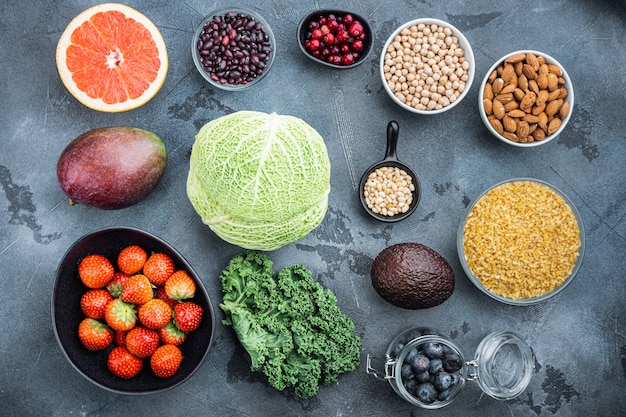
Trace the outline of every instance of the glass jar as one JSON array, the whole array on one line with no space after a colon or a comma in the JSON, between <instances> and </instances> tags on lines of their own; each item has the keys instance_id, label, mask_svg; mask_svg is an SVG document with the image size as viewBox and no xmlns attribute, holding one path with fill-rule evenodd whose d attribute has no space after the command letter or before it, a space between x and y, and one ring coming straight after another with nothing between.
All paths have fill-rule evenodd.
<instances>
[{"instance_id":1,"label":"glass jar","mask_svg":"<svg viewBox=\"0 0 626 417\"><path fill-rule=\"evenodd\" d=\"M424 327L415 327L403 331L392 340L384 356L367 354L367 373L381 380L386 380L400 397L412 404L427 409L441 408L451 403L459 394L467 381L475 381L486 394L498 400L510 400L520 395L527 387L533 372L535 360L533 352L526 342L514 332L506 331L491 333L482 340L477 349L473 360L466 361L460 349L448 338L435 329ZM424 374L423 366L435 368L426 371L431 375ZM382 369L376 368L375 362L384 364Z\"/></svg>"}]
</instances>

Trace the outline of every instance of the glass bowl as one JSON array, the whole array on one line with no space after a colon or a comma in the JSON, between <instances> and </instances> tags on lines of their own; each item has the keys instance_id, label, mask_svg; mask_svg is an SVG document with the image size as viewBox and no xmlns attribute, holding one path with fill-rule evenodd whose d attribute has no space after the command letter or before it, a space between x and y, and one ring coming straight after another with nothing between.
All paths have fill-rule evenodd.
<instances>
[{"instance_id":1,"label":"glass bowl","mask_svg":"<svg viewBox=\"0 0 626 417\"><path fill-rule=\"evenodd\" d=\"M487 72L482 81L478 94L478 103L481 119L491 134L503 142L516 147L526 148L539 146L548 143L560 134L569 122L574 106L574 92L571 80L566 70L556 59L545 53L533 50L520 50L508 54L496 61ZM561 121L559 127L551 133L544 132L544 134L539 135L541 129L533 128L542 112L537 104L531 108L530 115L521 117L513 117L510 111L516 109L507 107L509 97L505 97L503 101L504 112L500 111L501 117L497 117L497 121L493 121L495 110L492 97L493 87L491 93L486 90L487 83L491 83L491 79L496 78L503 79L497 69L507 61L517 61L522 63L521 68L527 61L518 61L521 57L530 54L545 60L546 65L553 65L560 69L563 85L566 89L566 95L562 100L563 104L558 110L557 114L567 106L567 114L558 117ZM545 91L549 94L553 92L544 87L540 81L534 89L528 86L528 79L525 74L526 81L522 83L521 76L516 74L522 71L517 69L514 78L516 89L512 89L513 93L507 91L506 95L513 94L514 98L516 94L524 95L530 91ZM519 130L519 124L522 120L527 122L531 129L535 129L524 139L520 139L518 135ZM547 118L540 123L546 123L546 131L552 119L546 114L549 104L543 111ZM505 123L505 115L511 117L516 124ZM517 99L515 101L519 103L522 101ZM532 141L528 140L531 136Z\"/></svg>"},{"instance_id":2,"label":"glass bowl","mask_svg":"<svg viewBox=\"0 0 626 417\"><path fill-rule=\"evenodd\" d=\"M250 87L261 81L271 69L277 51L275 37L268 22L260 15L254 11L243 7L235 6L214 10L202 19L195 32L191 44L191 51L194 63L198 71L207 82L218 88L229 91L239 91ZM225 24L226 36L222 36L212 28L206 26L210 23L220 26Z\"/></svg>"},{"instance_id":3,"label":"glass bowl","mask_svg":"<svg viewBox=\"0 0 626 417\"><path fill-rule=\"evenodd\" d=\"M198 370L208 353L213 340L215 327L215 313L203 283L187 261L170 245L161 239L145 231L128 227L112 227L88 234L80 238L67 250L58 267L52 297L52 323L55 336L63 353L75 370L92 383L108 391L131 395L139 395L160 392L176 387L186 381ZM138 245L144 248L148 253L161 252L171 257L177 269L185 270L196 282L196 291L194 297L190 300L200 305L204 311L199 328L192 332L180 347L184 358L177 372L169 378L160 378L154 375L145 359L141 372L135 377L128 379L118 378L107 369L107 358L115 343L101 351L89 351L83 346L78 337L78 325L85 316L80 305L80 301L87 288L78 277L78 265L85 256L96 253L106 257L114 262L121 249L129 245Z\"/></svg>"},{"instance_id":4,"label":"glass bowl","mask_svg":"<svg viewBox=\"0 0 626 417\"><path fill-rule=\"evenodd\" d=\"M466 274L476 287L492 298L506 304L523 306L539 303L557 295L572 281L581 265L585 249L585 235L583 221L578 211L569 198L560 190L546 182L530 178L519 178L500 182L484 192L471 204L458 228L457 237L457 246L460 262ZM501 214L515 212L517 207L527 207L532 201L529 197L535 195L538 189L550 192L550 201L560 206L565 203L569 208L578 228L578 248L576 252L573 243L566 249L555 255L553 247L547 246L548 240L569 239L574 242L576 237L565 238L563 233L569 233L570 229L555 225L551 220L552 216L544 216L541 210L535 210L533 217L541 218L544 223L528 225L528 219L518 217L511 223L506 219L495 221L485 216L495 213ZM476 212L485 225L500 227L496 233L480 233L479 243L499 242L497 247L486 247L481 255L480 270L476 273L471 269L465 250L465 228L469 218L477 204L485 201L486 196L494 190L504 190L517 182L541 187L528 191L518 189L504 197L499 196L497 210L489 210L481 205ZM565 261L565 267L572 270L564 277L559 277L554 285L549 285L541 291L527 290L525 295L513 295L513 291L521 291L507 278L509 271L496 270L501 274L495 280L497 286L501 282L508 282L507 294L494 288L492 284L486 285L482 280L494 279L497 273L488 271L500 265L520 267L519 274L524 274L523 268L528 268L526 274L522 276L527 286L542 284L529 272L536 273L543 272L542 281L549 274L563 272L545 267L548 258L552 262L557 255L575 257L575 261ZM517 234L510 228L511 224L521 225L525 233ZM536 258L532 259L515 256L515 249L519 253L531 253ZM532 242L523 239L527 236ZM533 250L528 250L529 243ZM478 270L478 265L473 268Z\"/></svg>"},{"instance_id":5,"label":"glass bowl","mask_svg":"<svg viewBox=\"0 0 626 417\"><path fill-rule=\"evenodd\" d=\"M450 110L460 103L466 96L472 84L475 72L475 65L473 52L470 44L461 31L449 23L434 18L421 18L407 22L395 30L389 37L385 43L380 58L380 75L385 90L394 102L402 108L412 112L424 115L434 115ZM451 34L447 34L443 42L447 42L447 38L454 37L458 39L458 48L463 49L463 55L469 66L466 70L467 80L464 81L464 87L461 92L457 89L458 96L452 100L446 93L447 88L444 76L448 79L453 78L450 71L454 63L450 64L445 61L446 57L437 55L444 50L437 47L421 48L429 51L423 53L412 46L416 55L425 56L429 59L433 59L438 63L427 62L430 69L416 68L417 75L415 80L406 79L406 83L416 83L415 88L420 88L418 79L428 80L428 77L432 78L432 85L444 87L443 92L440 88L436 93L440 96L434 96L429 92L420 93L421 98L429 102L431 98L435 101L443 100L440 108L437 107L430 109L428 104L423 104L426 108L417 105L407 104L408 100L413 104L413 96L416 100L417 94L411 90L400 89L405 93L396 91L396 85L405 81L401 79L397 81L387 79L387 67L392 63L388 61L387 53L396 42L395 38L404 31L423 24L429 31L432 25L451 30ZM446 63L445 67L438 64L441 59ZM447 97L448 104L445 104L443 97ZM407 97L407 90L411 96ZM394 83L392 88L390 82ZM449 58L454 60L454 56ZM432 52L433 56L428 55Z\"/></svg>"}]
</instances>

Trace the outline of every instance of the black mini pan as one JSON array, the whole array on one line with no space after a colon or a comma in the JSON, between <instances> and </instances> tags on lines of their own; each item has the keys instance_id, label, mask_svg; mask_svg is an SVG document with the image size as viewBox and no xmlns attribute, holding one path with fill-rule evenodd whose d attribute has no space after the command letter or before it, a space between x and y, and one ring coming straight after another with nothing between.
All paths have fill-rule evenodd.
<instances>
[{"instance_id":1,"label":"black mini pan","mask_svg":"<svg viewBox=\"0 0 626 417\"><path fill-rule=\"evenodd\" d=\"M396 222L404 219L413 213L419 202L421 194L419 181L414 171L405 164L398 160L396 151L399 134L399 124L395 121L390 121L387 127L387 141L384 159L376 163L366 170L361 178L359 188L359 195L361 203L368 214L379 221L386 222ZM397 167L405 171L412 179L415 190L413 191L412 200L407 211L403 213L401 212L392 216L376 213L368 207L364 193L364 188L370 174L376 170L383 167Z\"/></svg>"}]
</instances>

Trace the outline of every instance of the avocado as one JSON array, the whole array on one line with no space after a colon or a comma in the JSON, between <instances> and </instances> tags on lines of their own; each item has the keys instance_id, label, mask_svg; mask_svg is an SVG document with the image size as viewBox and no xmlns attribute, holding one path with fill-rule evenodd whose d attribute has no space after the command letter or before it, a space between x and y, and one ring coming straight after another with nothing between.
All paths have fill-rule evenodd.
<instances>
[{"instance_id":1,"label":"avocado","mask_svg":"<svg viewBox=\"0 0 626 417\"><path fill-rule=\"evenodd\" d=\"M386 248L377 255L372 265L371 272L372 285L378 294L388 302L396 306L407 309L423 309L433 307L442 303L450 297L455 287L455 278L453 270L445 259L433 249L418 243L399 243Z\"/></svg>"}]
</instances>

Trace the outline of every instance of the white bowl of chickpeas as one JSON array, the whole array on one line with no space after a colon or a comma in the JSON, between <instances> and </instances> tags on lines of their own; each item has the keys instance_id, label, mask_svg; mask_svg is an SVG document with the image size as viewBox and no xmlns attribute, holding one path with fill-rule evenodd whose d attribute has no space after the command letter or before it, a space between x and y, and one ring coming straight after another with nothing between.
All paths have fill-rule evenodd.
<instances>
[{"instance_id":1,"label":"white bowl of chickpeas","mask_svg":"<svg viewBox=\"0 0 626 417\"><path fill-rule=\"evenodd\" d=\"M564 68L556 59L542 52L531 50L520 50L508 54L496 61L483 78L478 95L478 102L481 119L489 131L497 138L510 145L525 148L538 146L548 143L562 132L570 119L574 105L574 93L571 80Z\"/></svg>"},{"instance_id":2,"label":"white bowl of chickpeas","mask_svg":"<svg viewBox=\"0 0 626 417\"><path fill-rule=\"evenodd\" d=\"M404 109L418 114L431 115L441 113L453 108L465 97L470 89L475 73L474 57L471 46L461 31L445 21L432 18L421 18L407 22L395 30L385 43L380 59L380 72L384 88L394 102Z\"/></svg>"}]
</instances>

